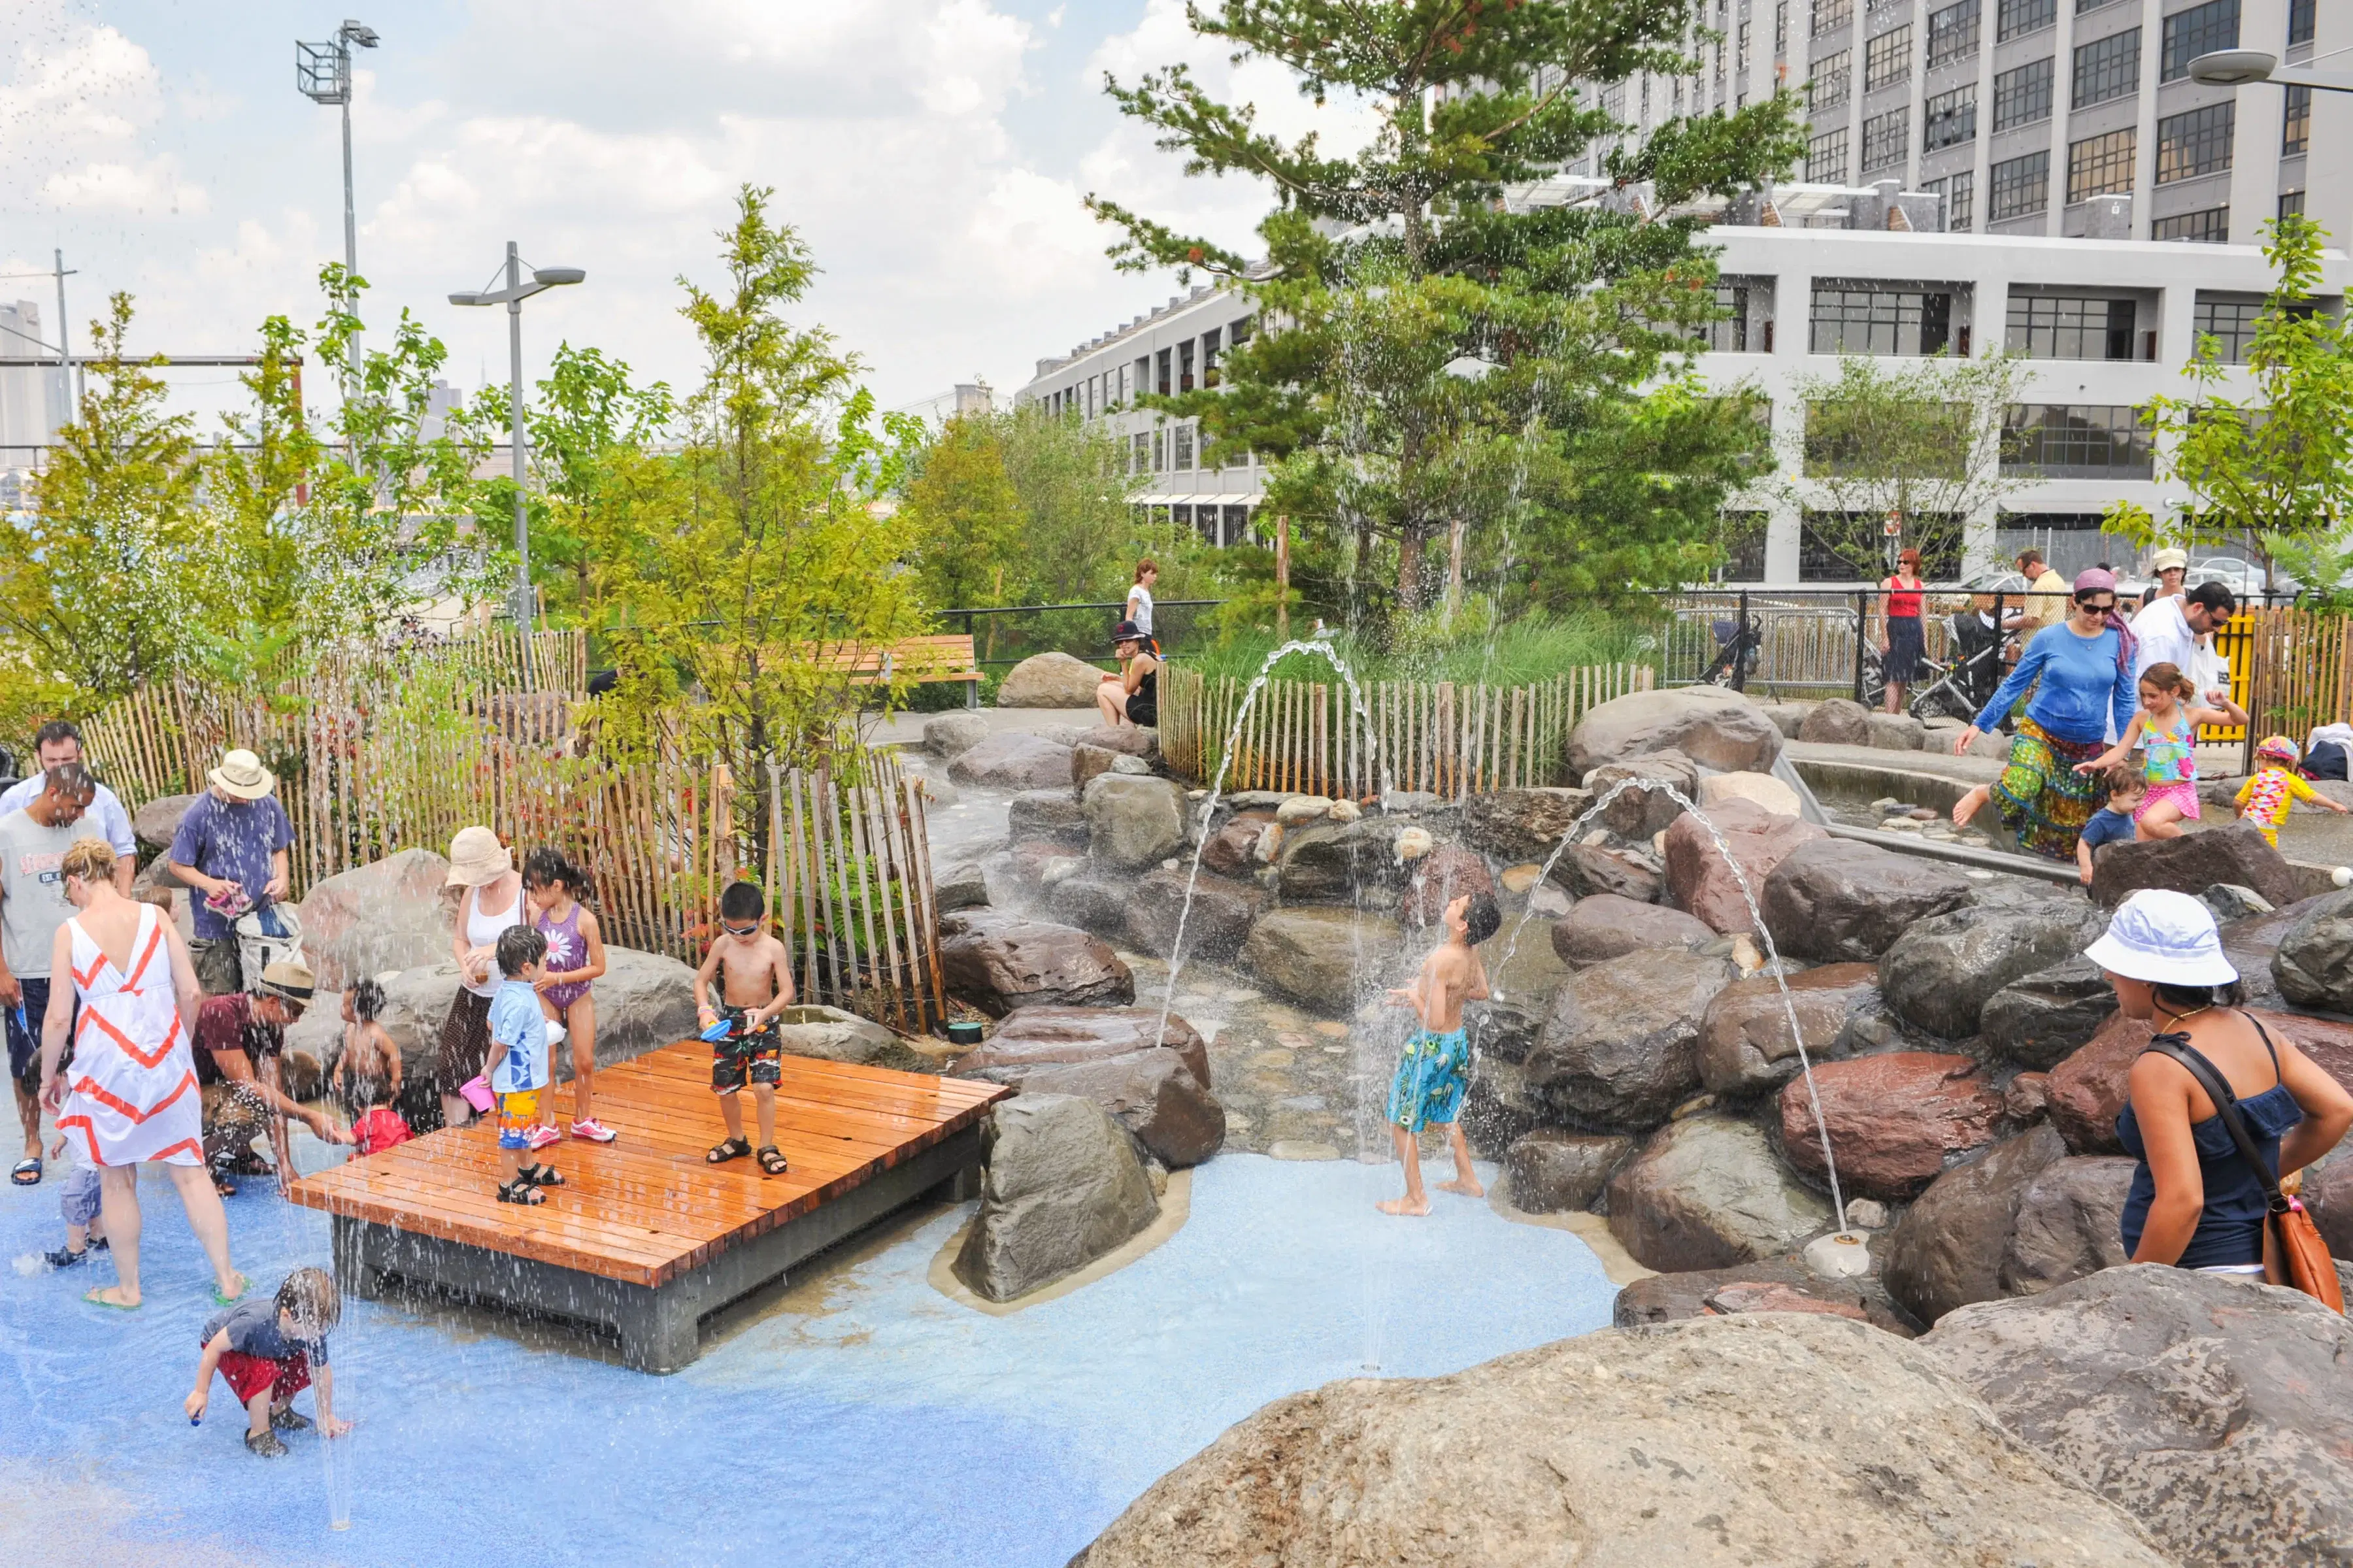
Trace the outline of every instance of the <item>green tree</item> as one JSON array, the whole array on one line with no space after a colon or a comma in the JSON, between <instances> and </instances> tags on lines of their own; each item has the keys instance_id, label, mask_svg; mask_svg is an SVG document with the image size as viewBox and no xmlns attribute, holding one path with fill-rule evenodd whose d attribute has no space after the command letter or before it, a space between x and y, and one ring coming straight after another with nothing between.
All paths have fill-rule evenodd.
<instances>
[{"instance_id":1,"label":"green tree","mask_svg":"<svg viewBox=\"0 0 2353 1568\"><path fill-rule=\"evenodd\" d=\"M935 608L1006 603L1008 571L1016 595L1028 587L1029 562L1022 548L1022 502L1007 470L1000 432L991 416L972 413L948 419L926 454L921 471L907 487L901 520L911 532L919 575L927 604Z\"/></svg>"},{"instance_id":2,"label":"green tree","mask_svg":"<svg viewBox=\"0 0 2353 1568\"><path fill-rule=\"evenodd\" d=\"M1746 394L1705 398L1690 377L1691 335L1716 314L1712 261L1693 244L1699 218L1653 220L1629 202L1529 209L1508 195L1556 172L1600 136L1624 131L1576 85L1621 81L1639 70L1686 74L1697 0L1413 0L1367 8L1346 0L1225 0L1187 13L1196 32L1290 69L1305 97L1353 94L1372 107L1379 131L1355 157L1326 157L1312 136L1292 144L1257 130L1251 107L1218 102L1179 65L1106 89L1197 174L1240 174L1266 182L1278 205L1262 226L1263 265L1097 197L1090 205L1124 232L1111 252L1124 268L1201 268L1246 289L1280 330L1261 331L1225 360L1223 389L1150 401L1275 460L1263 505L1301 528L1310 573L1328 572L1351 622L1433 602L1432 542L1449 542L1448 582L1466 576L1540 598L1676 580L1706 562L1724 496L1749 476L1765 443ZM1620 190L1641 184L1660 209L1750 186L1786 169L1802 146L1792 109L1779 94L1734 112L1671 122L1608 161ZM1524 563L1546 562L1533 591Z\"/></svg>"},{"instance_id":3,"label":"green tree","mask_svg":"<svg viewBox=\"0 0 2353 1568\"><path fill-rule=\"evenodd\" d=\"M2353 562L2353 319L2316 309L2327 231L2299 214L2265 225L2264 254L2277 274L2256 321L2245 364L2253 395L2234 396L2237 378L2213 337L2203 337L2183 374L2193 388L2187 396L2154 398L2140 413L2156 436L2159 472L2187 486L2191 498L2177 516L2160 521L2132 502L2111 503L2104 526L2142 546L2160 541L2188 548L2252 541L2267 561L2284 564L2323 601L2353 606L2353 591L2343 585Z\"/></svg>"}]
</instances>

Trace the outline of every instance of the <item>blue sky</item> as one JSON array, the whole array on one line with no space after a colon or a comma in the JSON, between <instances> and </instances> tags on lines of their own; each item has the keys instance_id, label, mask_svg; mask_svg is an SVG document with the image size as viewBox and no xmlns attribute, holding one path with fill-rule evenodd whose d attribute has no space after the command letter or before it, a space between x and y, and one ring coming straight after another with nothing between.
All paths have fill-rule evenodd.
<instances>
[{"instance_id":1,"label":"blue sky","mask_svg":"<svg viewBox=\"0 0 2353 1568\"><path fill-rule=\"evenodd\" d=\"M803 310L860 355L884 406L914 401L979 374L1005 391L1028 379L1033 363L1161 302L1175 281L1113 273L1080 198L1092 189L1241 243L1265 205L1257 189L1233 182L1189 181L1101 95L1101 76L1187 58L1290 131L1315 122L1346 141L1346 111L1314 112L1262 62L1234 70L1186 31L1178 0L404 0L295 5L271 0L9 0L0 7L0 274L47 268L52 246L65 248L76 340L110 291L127 289L139 299L138 347L183 353L239 351L267 313L316 317L316 267L343 252L337 113L297 94L292 41L325 37L352 12L384 37L361 60L354 123L361 270L373 283L372 322L408 306L450 347L450 378L464 389L503 374L506 334L499 313L448 307L446 293L482 282L515 237L528 261L586 267L589 282L526 309L526 358L536 366L560 339L596 345L679 385L693 381L696 355L677 309L677 276L713 279L712 237L743 180L776 187L778 211L803 230L826 274ZM197 408L235 395L229 372L179 375ZM54 289L40 278L8 278L0 297L35 299L47 321Z\"/></svg>"}]
</instances>

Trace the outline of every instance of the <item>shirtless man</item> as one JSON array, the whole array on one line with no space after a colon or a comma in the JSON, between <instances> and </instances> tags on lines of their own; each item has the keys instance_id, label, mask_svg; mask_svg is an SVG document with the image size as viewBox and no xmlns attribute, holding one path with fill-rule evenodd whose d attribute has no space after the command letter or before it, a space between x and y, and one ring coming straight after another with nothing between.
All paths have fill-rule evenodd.
<instances>
[{"instance_id":1,"label":"shirtless man","mask_svg":"<svg viewBox=\"0 0 2353 1568\"><path fill-rule=\"evenodd\" d=\"M705 1037L715 1046L712 1084L721 1100L728 1138L705 1154L707 1163L717 1165L751 1153L765 1176L785 1174L788 1163L775 1143L775 1096L780 1075L781 1047L774 1028L776 1016L796 998L787 950L767 930L767 896L754 884L738 880L723 889L720 906L721 934L713 942L696 976L696 998ZM754 1089L760 1144L756 1149L745 1142L738 1095L748 1080ZM707 990L715 976L723 975L719 1007L712 1006Z\"/></svg>"},{"instance_id":2,"label":"shirtless man","mask_svg":"<svg viewBox=\"0 0 2353 1568\"><path fill-rule=\"evenodd\" d=\"M1443 910L1447 939L1430 952L1412 986L1388 991L1388 1005L1413 1009L1422 1026L1406 1044L1387 1103L1392 1136L1406 1173L1406 1196L1377 1205L1382 1213L1426 1216L1430 1205L1422 1183L1417 1134L1427 1124L1445 1127L1456 1166L1456 1179L1439 1184L1440 1190L1483 1197L1458 1119L1472 1063L1461 1011L1465 1001L1486 999L1492 993L1476 947L1501 928L1501 914L1491 895L1481 892L1458 896Z\"/></svg>"}]
</instances>

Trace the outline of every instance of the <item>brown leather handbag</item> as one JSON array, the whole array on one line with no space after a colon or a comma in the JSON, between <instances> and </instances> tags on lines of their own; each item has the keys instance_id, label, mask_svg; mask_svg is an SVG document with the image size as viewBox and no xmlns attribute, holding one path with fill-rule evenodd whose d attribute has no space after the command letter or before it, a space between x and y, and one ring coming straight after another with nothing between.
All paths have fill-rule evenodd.
<instances>
[{"instance_id":1,"label":"brown leather handbag","mask_svg":"<svg viewBox=\"0 0 2353 1568\"><path fill-rule=\"evenodd\" d=\"M2304 1292L2342 1315L2345 1311L2340 1280L2327 1245L2298 1198L2284 1190L2272 1166L2264 1161L2238 1108L2236 1096L2203 1056L2174 1036L2158 1036L2148 1047L2181 1065L2208 1094L2244 1160L2254 1169L2266 1194L2269 1212L2264 1235L2263 1258L2265 1281Z\"/></svg>"}]
</instances>

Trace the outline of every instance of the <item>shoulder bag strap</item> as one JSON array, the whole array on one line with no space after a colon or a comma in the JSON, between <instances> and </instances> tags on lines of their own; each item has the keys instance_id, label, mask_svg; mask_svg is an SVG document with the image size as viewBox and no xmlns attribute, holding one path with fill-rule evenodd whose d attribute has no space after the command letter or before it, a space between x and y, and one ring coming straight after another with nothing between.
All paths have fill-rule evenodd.
<instances>
[{"instance_id":1,"label":"shoulder bag strap","mask_svg":"<svg viewBox=\"0 0 2353 1568\"><path fill-rule=\"evenodd\" d=\"M2180 1064L2209 1095L2242 1155L2256 1173L2265 1192L2268 1210L2273 1215L2287 1213L2289 1205L2274 1171L2262 1155L2238 1108L2236 1099L2221 1073L2180 1035L2159 1035L2153 1037L2147 1048Z\"/></svg>"}]
</instances>

